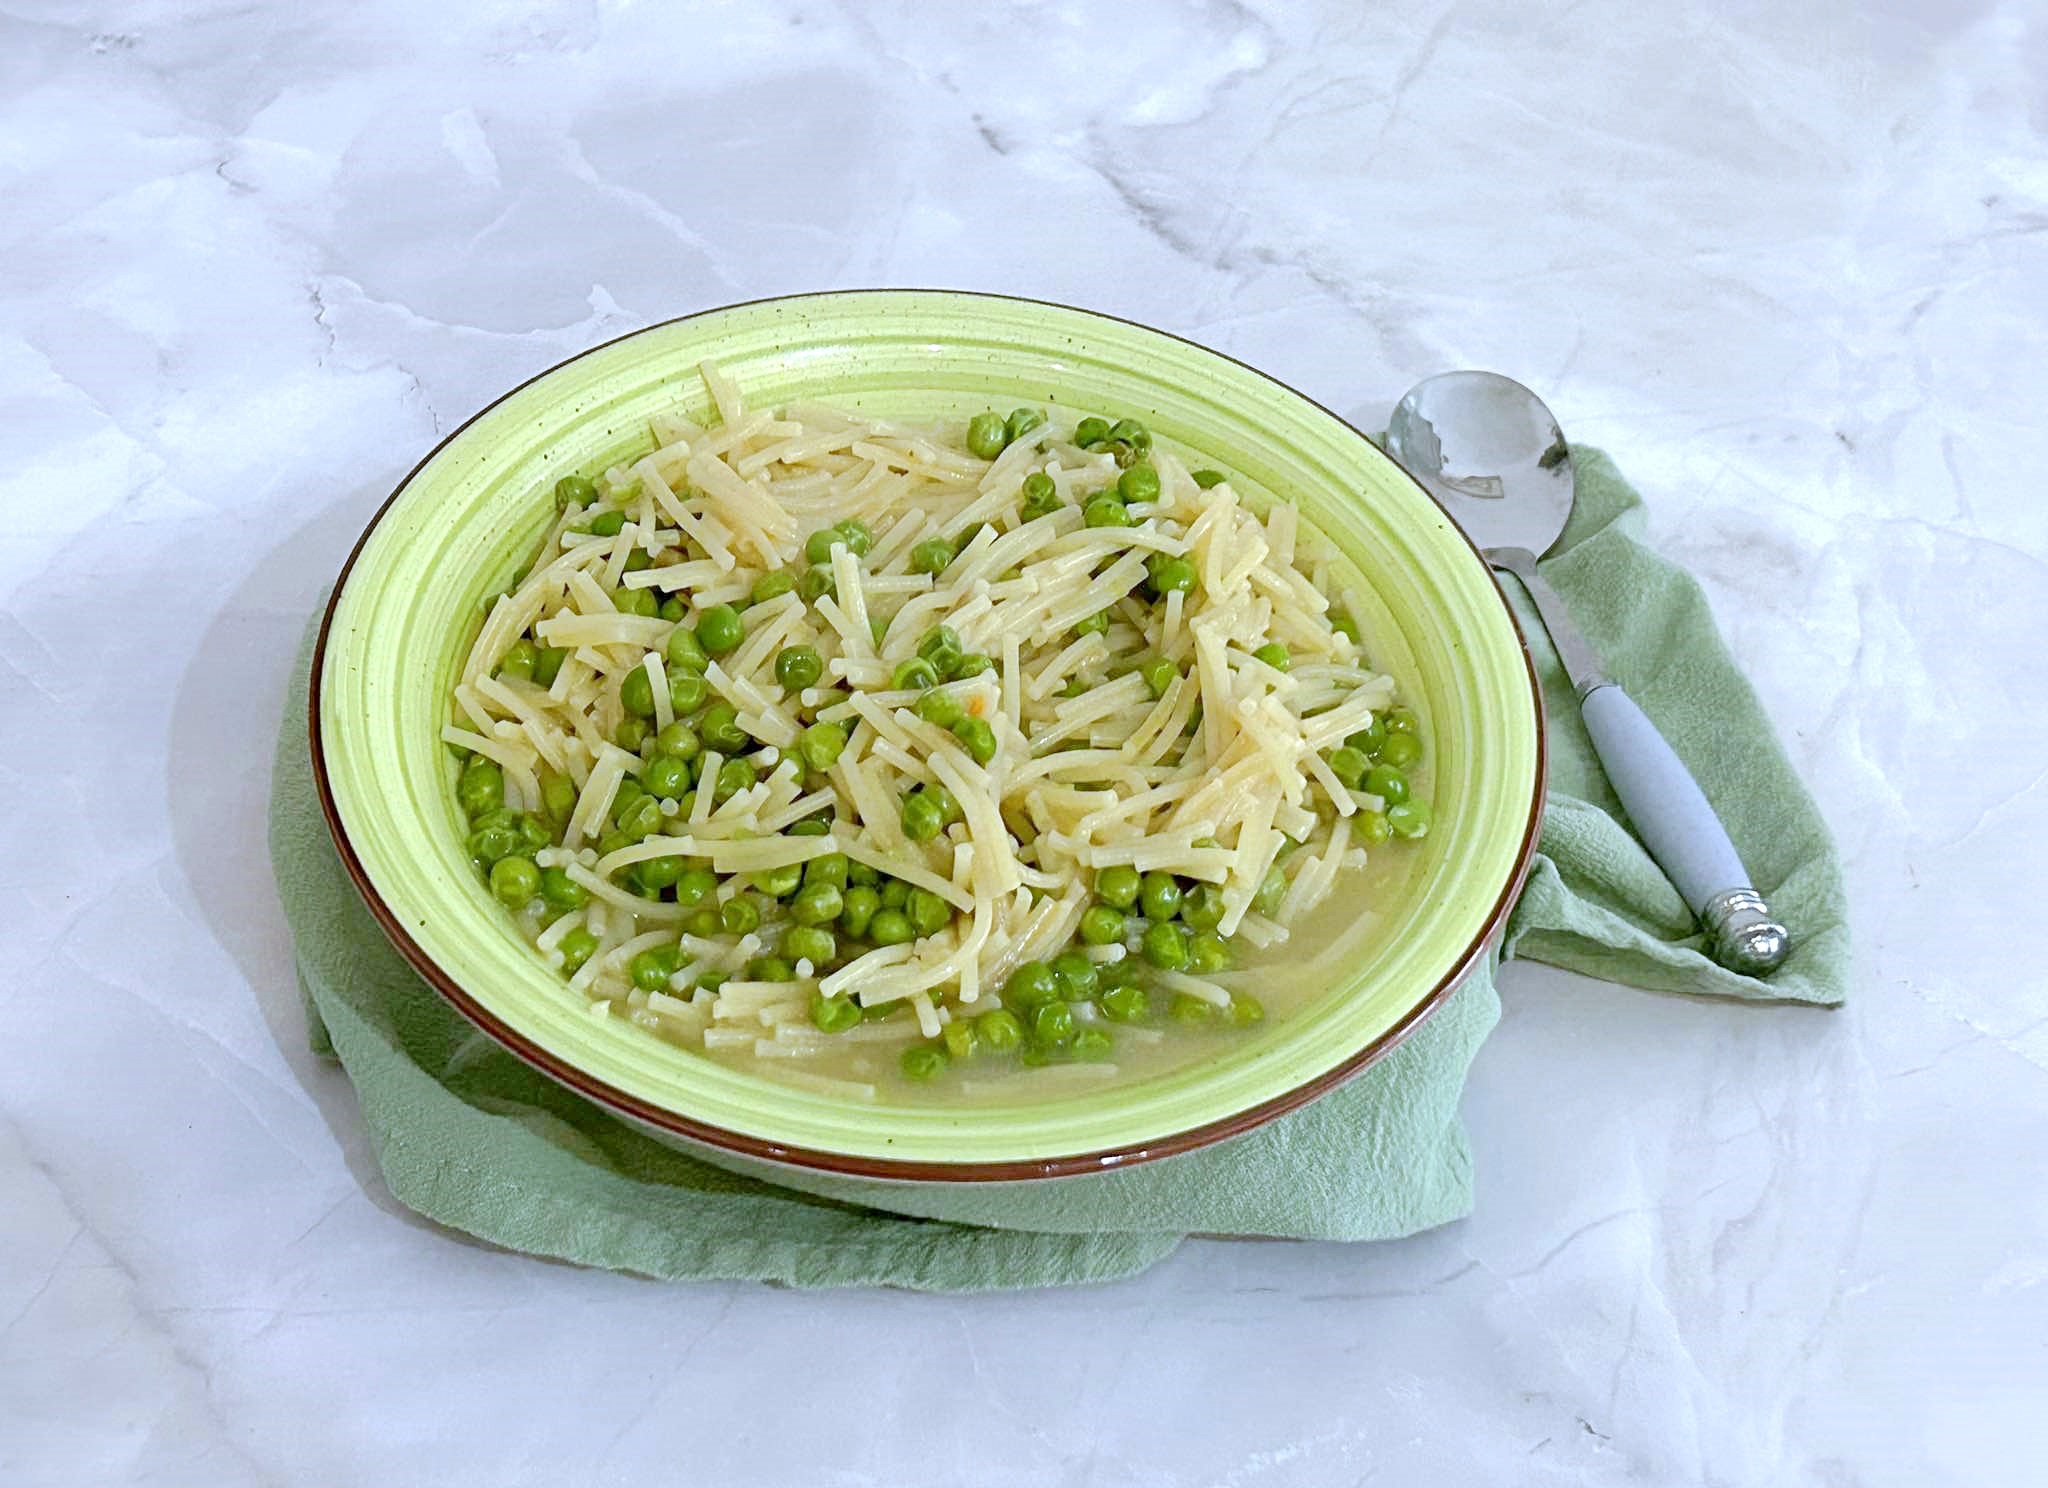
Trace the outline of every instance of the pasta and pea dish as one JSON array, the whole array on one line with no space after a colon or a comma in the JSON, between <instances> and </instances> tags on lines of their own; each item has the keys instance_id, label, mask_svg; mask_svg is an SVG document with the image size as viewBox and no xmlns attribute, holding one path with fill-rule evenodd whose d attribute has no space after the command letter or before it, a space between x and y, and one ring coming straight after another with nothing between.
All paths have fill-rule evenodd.
<instances>
[{"instance_id":1,"label":"pasta and pea dish","mask_svg":"<svg viewBox=\"0 0 2048 1488\"><path fill-rule=\"evenodd\" d=\"M1027 407L925 425L810 404L756 411L708 365L709 424L658 417L651 451L630 464L554 482L555 516L530 566L491 606L454 686L449 725L468 857L531 943L596 1017L620 1018L694 1051L855 1100L1014 1094L1138 1076L1194 1056L1259 1024L1319 920L1358 918L1360 897L1431 824L1423 732L1368 656L1335 556L1286 501L1254 512L1222 473L1187 463L1134 418Z\"/></svg>"}]
</instances>

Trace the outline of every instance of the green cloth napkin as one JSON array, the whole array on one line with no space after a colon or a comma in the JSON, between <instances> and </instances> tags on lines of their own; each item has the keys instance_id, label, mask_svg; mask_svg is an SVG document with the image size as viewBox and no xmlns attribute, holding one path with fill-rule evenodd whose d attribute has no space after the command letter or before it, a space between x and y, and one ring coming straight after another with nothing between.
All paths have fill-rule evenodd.
<instances>
[{"instance_id":1,"label":"green cloth napkin","mask_svg":"<svg viewBox=\"0 0 2048 1488\"><path fill-rule=\"evenodd\" d=\"M311 630L286 703L273 786L270 843L317 1049L338 1059L355 1085L377 1158L393 1194L422 1215L507 1248L668 1279L767 1279L798 1286L886 1285L962 1292L1126 1277L1162 1259L1189 1233L1356 1240L1404 1236L1462 1216L1471 1209L1471 1158L1456 1110L1467 1069L1500 1012L1489 963L1402 1044L1347 1085L1255 1132L1202 1151L1106 1174L1015 1185L901 1185L800 1173L769 1182L669 1149L528 1069L457 1016L391 949L346 878L317 809L303 722ZM1515 585L1507 586L1536 645L1550 710L1551 781L1540 856L1507 931L1504 950L1604 978L1671 992L1835 1004L1845 995L1849 956L1840 869L1825 828L1718 635L1696 584L1640 544L1640 499L1600 452L1577 449L1578 505L1563 548L1544 568L1616 675L1664 730L1719 809L1754 878L1797 937L1792 960L1768 982L1737 977L1706 960L1688 910L1627 829L1583 732L1569 688Z\"/></svg>"}]
</instances>

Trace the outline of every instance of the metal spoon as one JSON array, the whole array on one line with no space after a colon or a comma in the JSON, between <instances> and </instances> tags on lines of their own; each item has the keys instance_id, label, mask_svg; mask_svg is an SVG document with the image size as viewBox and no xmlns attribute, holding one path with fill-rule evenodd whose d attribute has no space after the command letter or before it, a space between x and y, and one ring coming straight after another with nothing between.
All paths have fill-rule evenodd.
<instances>
[{"instance_id":1,"label":"metal spoon","mask_svg":"<svg viewBox=\"0 0 2048 1488\"><path fill-rule=\"evenodd\" d=\"M1686 767L1636 703L1611 678L1536 565L1560 537L1574 505L1574 477L1567 444L1555 417L1533 392L1506 377L1476 370L1432 376L1411 389L1394 410L1387 430L1386 452L1420 482L1482 551L1491 566L1514 574L1530 596L1577 694L1588 733L1619 799L1645 845L1701 921L1715 961L1739 973L1760 977L1779 967L1790 949L1790 938L1753 886L1726 831Z\"/></svg>"}]
</instances>

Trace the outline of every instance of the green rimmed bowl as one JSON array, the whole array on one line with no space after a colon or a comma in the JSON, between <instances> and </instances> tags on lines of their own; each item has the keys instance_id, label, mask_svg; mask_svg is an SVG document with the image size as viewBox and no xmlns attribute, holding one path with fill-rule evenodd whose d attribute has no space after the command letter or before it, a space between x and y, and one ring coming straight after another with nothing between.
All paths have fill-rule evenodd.
<instances>
[{"instance_id":1,"label":"green rimmed bowl","mask_svg":"<svg viewBox=\"0 0 2048 1488\"><path fill-rule=\"evenodd\" d=\"M1087 312L1030 301L956 292L864 291L792 297L718 309L653 327L579 355L507 394L451 435L407 477L364 534L343 571L323 625L310 700L313 762L324 810L348 871L399 950L462 1013L533 1066L648 1130L732 1160L910 1180L1018 1180L1086 1172L1192 1149L1259 1125L1331 1088L1389 1050L1469 973L1503 925L1534 852L1543 797L1541 700L1521 637L1483 560L1425 494L1367 439L1311 400L1228 358L1157 331ZM554 512L549 488L560 473L606 467L647 450L649 417L662 411L708 412L695 367L716 360L757 407L809 399L913 418L1038 402L1131 416L1228 473L1251 502L1292 497L1361 578L1376 663L1394 674L1429 730L1437 822L1400 902L1374 905L1388 920L1376 954L1226 1053L1137 1082L1014 1106L928 1107L855 1104L726 1067L618 1019L594 1019L533 952L467 862L451 757L438 738L453 683L480 621L480 606L526 562Z\"/></svg>"}]
</instances>

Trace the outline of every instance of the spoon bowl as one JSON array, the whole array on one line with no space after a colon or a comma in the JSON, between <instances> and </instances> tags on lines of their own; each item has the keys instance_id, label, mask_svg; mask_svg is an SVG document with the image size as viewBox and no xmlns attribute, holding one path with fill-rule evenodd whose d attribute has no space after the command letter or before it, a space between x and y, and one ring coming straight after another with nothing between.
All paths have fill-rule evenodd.
<instances>
[{"instance_id":1,"label":"spoon bowl","mask_svg":"<svg viewBox=\"0 0 2048 1488\"><path fill-rule=\"evenodd\" d=\"M1570 517L1575 493L1568 447L1557 420L1534 392L1510 378L1486 371L1466 370L1436 375L1418 384L1399 402L1388 421L1387 453L1413 475L1482 550L1519 549L1539 559L1555 544Z\"/></svg>"}]
</instances>

